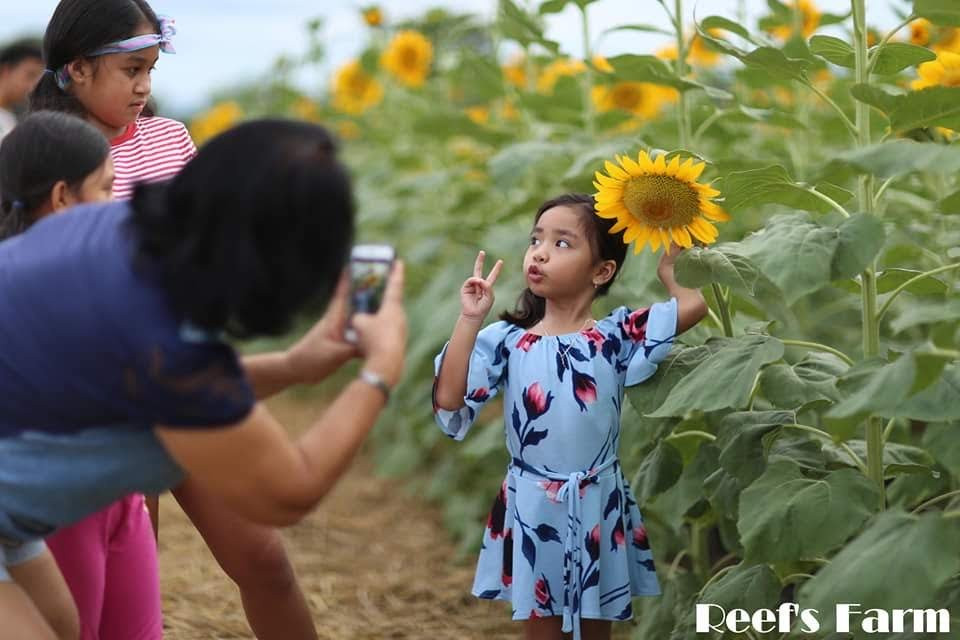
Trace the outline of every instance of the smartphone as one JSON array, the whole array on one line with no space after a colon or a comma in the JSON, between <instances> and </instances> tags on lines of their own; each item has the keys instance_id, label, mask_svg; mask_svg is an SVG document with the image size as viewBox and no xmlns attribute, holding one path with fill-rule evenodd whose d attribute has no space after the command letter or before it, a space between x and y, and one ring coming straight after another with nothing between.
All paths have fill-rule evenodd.
<instances>
[{"instance_id":1,"label":"smartphone","mask_svg":"<svg viewBox=\"0 0 960 640\"><path fill-rule=\"evenodd\" d=\"M361 244L352 248L349 268L350 280L350 308L351 316L357 313L376 313L381 304L389 275L395 258L395 251L392 246L383 244ZM348 325L344 335L348 341L355 342L357 338L355 331Z\"/></svg>"}]
</instances>

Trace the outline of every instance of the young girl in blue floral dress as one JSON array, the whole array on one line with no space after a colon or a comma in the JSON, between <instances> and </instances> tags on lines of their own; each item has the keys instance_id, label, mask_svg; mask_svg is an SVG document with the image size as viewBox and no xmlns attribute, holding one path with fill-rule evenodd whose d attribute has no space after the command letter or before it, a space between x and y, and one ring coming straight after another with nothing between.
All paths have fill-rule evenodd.
<instances>
[{"instance_id":1,"label":"young girl in blue floral dress","mask_svg":"<svg viewBox=\"0 0 960 640\"><path fill-rule=\"evenodd\" d=\"M463 439L481 407L499 392L503 393L506 440L511 459L505 479L488 518L472 592L480 598L511 601L514 620L525 620L524 634L527 639L555 639L572 632L574 638L610 638L611 621L631 618L631 596L658 595L660 590L644 524L617 457L623 389L650 378L670 350L675 336L697 323L708 312L700 292L677 285L672 270L679 249L672 245L661 259L657 272L672 299L633 311L622 306L597 321L590 310L596 297L607 293L627 254L622 233L608 233L614 221L596 217L591 195L570 194L549 201L539 208L523 264L527 285L514 312L504 313L501 321L480 329L494 302L493 287L503 263L499 260L487 277L483 277L484 252L479 253L474 270L461 289L461 313L449 342L437 359L433 410L442 429L455 440Z\"/></svg>"}]
</instances>

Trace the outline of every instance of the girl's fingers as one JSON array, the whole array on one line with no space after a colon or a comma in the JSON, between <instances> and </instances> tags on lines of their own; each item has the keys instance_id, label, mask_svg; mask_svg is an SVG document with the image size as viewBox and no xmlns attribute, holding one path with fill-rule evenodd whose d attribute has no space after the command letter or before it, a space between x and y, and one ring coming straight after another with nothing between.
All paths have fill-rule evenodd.
<instances>
[{"instance_id":1,"label":"girl's fingers","mask_svg":"<svg viewBox=\"0 0 960 640\"><path fill-rule=\"evenodd\" d=\"M482 278L482 274L485 257L485 252L481 250L479 252L475 262L473 276L476 277Z\"/></svg>"},{"instance_id":2,"label":"girl's fingers","mask_svg":"<svg viewBox=\"0 0 960 640\"><path fill-rule=\"evenodd\" d=\"M389 305L397 307L402 307L403 301L404 275L405 266L402 260L396 260L388 280L383 299L383 304L380 306L385 306Z\"/></svg>"},{"instance_id":3,"label":"girl's fingers","mask_svg":"<svg viewBox=\"0 0 960 640\"><path fill-rule=\"evenodd\" d=\"M490 285L495 284L503 265L503 260L498 260L492 269L490 273L486 279L486 283Z\"/></svg>"}]
</instances>

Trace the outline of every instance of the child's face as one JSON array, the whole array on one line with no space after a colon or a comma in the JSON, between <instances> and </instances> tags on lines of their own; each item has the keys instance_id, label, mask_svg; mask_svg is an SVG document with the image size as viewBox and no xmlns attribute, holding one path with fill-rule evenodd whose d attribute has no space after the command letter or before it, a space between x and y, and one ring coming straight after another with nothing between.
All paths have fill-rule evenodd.
<instances>
[{"instance_id":1,"label":"child's face","mask_svg":"<svg viewBox=\"0 0 960 640\"><path fill-rule=\"evenodd\" d=\"M68 208L80 204L89 203L104 202L112 200L113 183L115 175L113 161L109 154L104 163L95 171L86 177L77 188L65 190L61 201L55 204L55 211Z\"/></svg>"},{"instance_id":2,"label":"child's face","mask_svg":"<svg viewBox=\"0 0 960 640\"><path fill-rule=\"evenodd\" d=\"M572 208L562 205L550 209L543 213L532 231L530 244L525 254L523 266L528 287L537 295L549 299L567 298L581 295L586 291L593 291L593 281L597 265L589 239L586 235L578 213Z\"/></svg>"},{"instance_id":3,"label":"child's face","mask_svg":"<svg viewBox=\"0 0 960 640\"><path fill-rule=\"evenodd\" d=\"M27 58L16 64L5 66L0 66L0 96L8 106L14 106L23 102L34 88L43 73L44 67L42 60L37 58Z\"/></svg>"},{"instance_id":4,"label":"child's face","mask_svg":"<svg viewBox=\"0 0 960 640\"><path fill-rule=\"evenodd\" d=\"M151 93L151 72L159 56L159 46L155 46L128 53L107 54L90 61L81 61L76 75L72 75L72 85L74 94L87 110L91 118L111 129L123 129L136 120L144 108ZM146 27L131 35L142 35L155 32L150 28Z\"/></svg>"}]
</instances>

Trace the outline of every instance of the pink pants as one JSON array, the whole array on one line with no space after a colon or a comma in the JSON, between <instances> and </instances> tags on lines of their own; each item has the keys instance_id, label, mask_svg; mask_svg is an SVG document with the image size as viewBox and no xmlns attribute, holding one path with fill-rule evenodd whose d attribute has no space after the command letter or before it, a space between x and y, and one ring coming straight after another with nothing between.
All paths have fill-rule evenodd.
<instances>
[{"instance_id":1,"label":"pink pants","mask_svg":"<svg viewBox=\"0 0 960 640\"><path fill-rule=\"evenodd\" d=\"M97 513L69 527L60 530L46 540L64 576L78 607L82 631L81 640L162 640L163 633L156 544L150 519L142 495L136 494L125 497Z\"/></svg>"}]
</instances>

